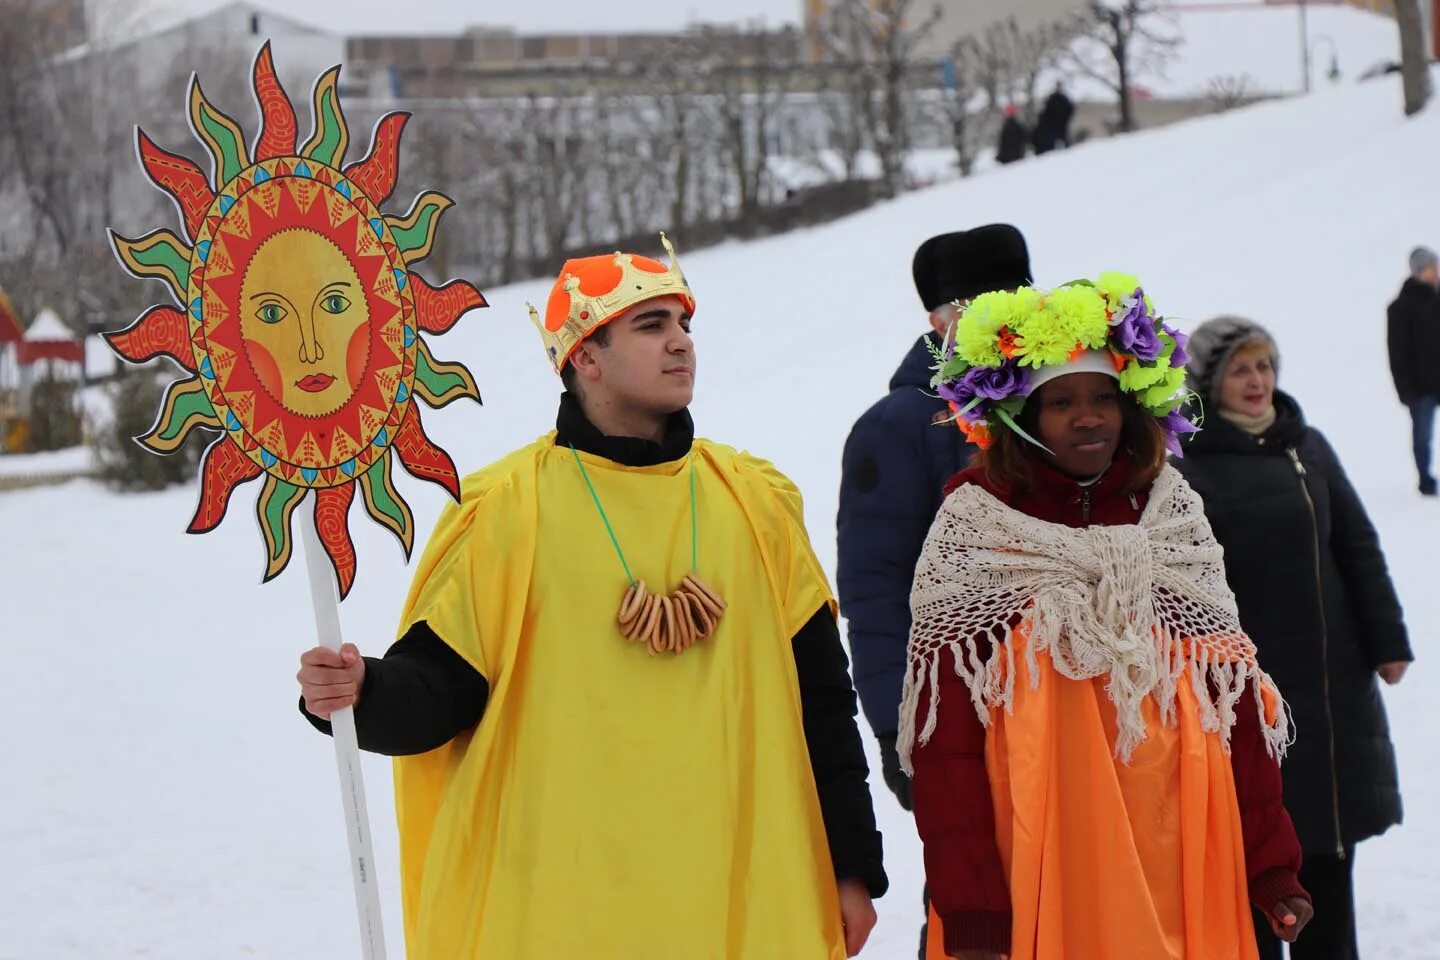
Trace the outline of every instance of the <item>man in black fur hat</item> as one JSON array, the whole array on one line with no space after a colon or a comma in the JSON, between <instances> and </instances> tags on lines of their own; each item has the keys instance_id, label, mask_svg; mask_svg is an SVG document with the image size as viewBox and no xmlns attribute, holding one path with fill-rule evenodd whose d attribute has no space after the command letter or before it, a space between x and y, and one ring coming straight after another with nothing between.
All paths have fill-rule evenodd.
<instances>
[{"instance_id":1,"label":"man in black fur hat","mask_svg":"<svg viewBox=\"0 0 1440 960\"><path fill-rule=\"evenodd\" d=\"M931 329L917 340L890 381L889 392L859 418L844 447L838 521L838 587L842 614L847 617L855 683L866 717L879 743L884 780L906 810L910 809L910 784L900 768L895 745L911 618L909 600L915 566L949 478L967 466L972 451L957 428L946 420L952 415L945 401L930 392L931 346L939 346L964 303L985 292L1011 289L1032 283L1025 237L1012 225L994 224L928 238L916 251L911 271Z\"/></svg>"}]
</instances>

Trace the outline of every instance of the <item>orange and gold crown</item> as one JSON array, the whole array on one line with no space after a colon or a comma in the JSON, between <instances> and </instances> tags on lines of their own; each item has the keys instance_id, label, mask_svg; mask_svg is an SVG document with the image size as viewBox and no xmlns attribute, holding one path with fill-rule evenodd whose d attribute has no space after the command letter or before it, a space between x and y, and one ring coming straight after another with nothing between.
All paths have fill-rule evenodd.
<instances>
[{"instance_id":1,"label":"orange and gold crown","mask_svg":"<svg viewBox=\"0 0 1440 960\"><path fill-rule=\"evenodd\" d=\"M657 260L634 254L616 253L569 260L563 266L549 296L543 321L535 306L527 304L531 318L539 331L548 356L557 373L561 371L577 347L597 329L638 304L658 297L678 296L692 315L695 309L695 301L668 237L662 232L659 237L671 261L668 267Z\"/></svg>"}]
</instances>

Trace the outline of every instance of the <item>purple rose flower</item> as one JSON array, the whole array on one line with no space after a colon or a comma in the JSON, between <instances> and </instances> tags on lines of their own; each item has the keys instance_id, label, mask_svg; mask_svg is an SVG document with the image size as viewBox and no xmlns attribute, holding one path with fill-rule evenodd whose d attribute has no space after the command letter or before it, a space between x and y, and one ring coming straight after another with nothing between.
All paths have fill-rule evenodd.
<instances>
[{"instance_id":1,"label":"purple rose flower","mask_svg":"<svg viewBox=\"0 0 1440 960\"><path fill-rule=\"evenodd\" d=\"M1142 289L1137 288L1132 298L1132 303L1118 321L1113 324L1115 328L1114 338L1123 351L1130 353L1143 362L1151 362L1158 358L1163 348L1155 328L1155 319L1149 314Z\"/></svg>"},{"instance_id":2,"label":"purple rose flower","mask_svg":"<svg viewBox=\"0 0 1440 960\"><path fill-rule=\"evenodd\" d=\"M1199 428L1179 410L1172 411L1163 418L1159 418L1159 422L1166 437L1167 448L1178 458L1183 458L1183 451L1179 442L1179 436L1197 433Z\"/></svg>"},{"instance_id":3,"label":"purple rose flower","mask_svg":"<svg viewBox=\"0 0 1440 960\"><path fill-rule=\"evenodd\" d=\"M940 398L955 408L955 415L967 423L974 423L978 420L985 420L985 403L976 403L970 410L965 409L975 397L960 393L960 380L949 380L937 387L935 391L940 394Z\"/></svg>"},{"instance_id":4,"label":"purple rose flower","mask_svg":"<svg viewBox=\"0 0 1440 960\"><path fill-rule=\"evenodd\" d=\"M937 388L938 395L953 406L959 419L971 424L985 418L986 412L984 401L967 410L966 407L975 399L973 395L965 395L960 391L961 380L942 382Z\"/></svg>"},{"instance_id":5,"label":"purple rose flower","mask_svg":"<svg viewBox=\"0 0 1440 960\"><path fill-rule=\"evenodd\" d=\"M973 366L958 380L942 385L939 390L942 397L964 406L977 397L987 400L1002 400L1024 392L1028 384L1028 373L1013 362L1007 362L998 367Z\"/></svg>"},{"instance_id":6,"label":"purple rose flower","mask_svg":"<svg viewBox=\"0 0 1440 960\"><path fill-rule=\"evenodd\" d=\"M1170 362L1171 366L1176 368L1186 366L1190 358L1186 349L1189 335L1167 324L1162 324L1163 331L1171 336L1175 342L1175 347Z\"/></svg>"}]
</instances>

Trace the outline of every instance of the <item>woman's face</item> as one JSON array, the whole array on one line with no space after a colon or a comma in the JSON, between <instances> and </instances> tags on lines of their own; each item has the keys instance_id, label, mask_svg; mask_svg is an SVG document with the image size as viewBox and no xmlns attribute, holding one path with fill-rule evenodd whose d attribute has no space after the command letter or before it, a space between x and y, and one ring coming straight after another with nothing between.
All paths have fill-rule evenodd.
<instances>
[{"instance_id":1,"label":"woman's face","mask_svg":"<svg viewBox=\"0 0 1440 960\"><path fill-rule=\"evenodd\" d=\"M1276 373L1270 347L1266 344L1256 344L1241 348L1232 356L1221 379L1219 400L1222 410L1251 417L1265 416L1272 408L1276 379Z\"/></svg>"},{"instance_id":2,"label":"woman's face","mask_svg":"<svg viewBox=\"0 0 1440 960\"><path fill-rule=\"evenodd\" d=\"M1065 375L1045 383L1029 402L1039 404L1037 424L1038 438L1052 453L1047 458L1056 468L1070 477L1082 479L1098 476L1110 466L1118 448L1123 429L1123 412L1121 406L1119 385L1115 379L1102 373L1086 372Z\"/></svg>"},{"instance_id":3,"label":"woman's face","mask_svg":"<svg viewBox=\"0 0 1440 960\"><path fill-rule=\"evenodd\" d=\"M324 416L342 407L354 394L365 366L369 313L357 272L330 240L305 230L282 230L261 244L250 262L242 285L240 324L247 356L265 388L289 412L307 417Z\"/></svg>"}]
</instances>

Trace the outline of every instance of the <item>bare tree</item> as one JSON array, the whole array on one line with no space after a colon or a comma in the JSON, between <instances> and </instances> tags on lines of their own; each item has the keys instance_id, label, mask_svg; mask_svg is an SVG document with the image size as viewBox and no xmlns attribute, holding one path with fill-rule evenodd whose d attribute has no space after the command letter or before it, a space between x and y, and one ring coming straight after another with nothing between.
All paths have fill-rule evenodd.
<instances>
[{"instance_id":1,"label":"bare tree","mask_svg":"<svg viewBox=\"0 0 1440 960\"><path fill-rule=\"evenodd\" d=\"M829 123L847 182L857 178L861 154L868 148L874 148L873 132L876 126L876 97L880 79L872 54L870 35L866 22L869 14L864 6L842 0L830 7L819 32L827 58L821 83L821 102Z\"/></svg>"},{"instance_id":2,"label":"bare tree","mask_svg":"<svg viewBox=\"0 0 1440 960\"><path fill-rule=\"evenodd\" d=\"M1148 75L1162 75L1165 65L1182 42L1177 33L1163 29L1168 18L1161 12L1158 0L1091 0L1081 20L1083 41L1071 46L1070 62L1078 72L1106 84L1117 95L1119 111L1119 131L1128 132L1136 128L1133 102L1136 80Z\"/></svg>"},{"instance_id":3,"label":"bare tree","mask_svg":"<svg viewBox=\"0 0 1440 960\"><path fill-rule=\"evenodd\" d=\"M407 123L402 142L404 154L402 168L414 183L439 185L459 206L446 214L446 229L438 231L424 268L434 279L446 279L451 275L458 246L466 231L460 222L473 219L474 211L464 202L471 190L467 181L472 173L468 132L465 126L456 122L451 110L440 112L422 110L413 114ZM406 198L392 198L392 202L404 202Z\"/></svg>"},{"instance_id":4,"label":"bare tree","mask_svg":"<svg viewBox=\"0 0 1440 960\"><path fill-rule=\"evenodd\" d=\"M904 188L905 160L909 150L907 99L909 75L915 63L917 49L943 14L939 6L933 6L922 18L920 0L837 0L831 8L831 22L827 31L854 60L843 64L842 69L854 69L866 82L857 84L857 106L880 162L883 190L887 196L895 196Z\"/></svg>"},{"instance_id":5,"label":"bare tree","mask_svg":"<svg viewBox=\"0 0 1440 960\"><path fill-rule=\"evenodd\" d=\"M587 144L584 134L584 106L573 88L544 95L533 93L527 98L521 144L529 171L525 185L537 255L554 259L575 243L584 242L585 237L583 185Z\"/></svg>"},{"instance_id":6,"label":"bare tree","mask_svg":"<svg viewBox=\"0 0 1440 960\"><path fill-rule=\"evenodd\" d=\"M702 95L705 68L703 48L693 36L683 36L671 40L656 57L645 65L642 74L653 93L650 115L654 118L654 140L658 154L657 161L668 169L666 193L670 200L668 226L678 236L682 236L691 218L694 205L696 143L707 137L713 127L706 123L706 104ZM646 109L637 102L637 109Z\"/></svg>"},{"instance_id":7,"label":"bare tree","mask_svg":"<svg viewBox=\"0 0 1440 960\"><path fill-rule=\"evenodd\" d=\"M664 171L657 162L654 146L659 137L659 117L657 112L640 98L629 94L610 94L597 103L596 131L601 177L601 199L608 215L611 235L615 238L629 237L652 224L664 184Z\"/></svg>"},{"instance_id":8,"label":"bare tree","mask_svg":"<svg viewBox=\"0 0 1440 960\"><path fill-rule=\"evenodd\" d=\"M1207 98L1214 112L1224 112L1244 105L1257 99L1252 76L1246 73L1218 75L1211 78L1208 85Z\"/></svg>"},{"instance_id":9,"label":"bare tree","mask_svg":"<svg viewBox=\"0 0 1440 960\"><path fill-rule=\"evenodd\" d=\"M1395 13L1400 33L1405 114L1410 117L1423 109L1431 94L1431 86L1428 62L1425 47L1425 33L1419 0L1395 0Z\"/></svg>"},{"instance_id":10,"label":"bare tree","mask_svg":"<svg viewBox=\"0 0 1440 960\"><path fill-rule=\"evenodd\" d=\"M1023 109L1025 122L1032 127L1038 117L1040 79L1046 72L1061 65L1068 55L1068 45L1076 38L1077 28L1073 19L1042 23L1025 29L1014 16L988 26L980 35L961 40L968 57L976 63L975 73L996 110L1012 104Z\"/></svg>"},{"instance_id":11,"label":"bare tree","mask_svg":"<svg viewBox=\"0 0 1440 960\"><path fill-rule=\"evenodd\" d=\"M859 175L861 157L868 146L867 129L859 103L866 99L856 94L857 79L853 72L826 67L817 84L817 103L820 114L824 117L827 135L825 144L840 160L840 177L847 181L855 180ZM829 166L821 164L828 173Z\"/></svg>"},{"instance_id":12,"label":"bare tree","mask_svg":"<svg viewBox=\"0 0 1440 960\"><path fill-rule=\"evenodd\" d=\"M981 147L995 138L1003 111L1009 106L1024 107L1027 123L1033 126L1038 110L1040 77L1048 70L1058 65L1066 54L1067 43L1074 37L1074 25L1069 22L1045 23L1026 30L1013 18L993 24L977 35L964 37L954 45L947 67L942 119L949 127L962 177L970 174Z\"/></svg>"},{"instance_id":13,"label":"bare tree","mask_svg":"<svg viewBox=\"0 0 1440 960\"><path fill-rule=\"evenodd\" d=\"M909 150L905 105L906 79L917 47L943 15L938 4L921 20L914 20L919 8L917 0L877 0L868 10L871 40L879 59L882 101L881 122L874 127L874 138L881 165L882 179L887 196L897 195L904 187L904 163Z\"/></svg>"},{"instance_id":14,"label":"bare tree","mask_svg":"<svg viewBox=\"0 0 1440 960\"><path fill-rule=\"evenodd\" d=\"M465 234L471 238L472 249L484 253L488 262L477 265L496 284L522 279L521 260L529 251L522 213L524 184L527 178L523 143L525 103L507 100L466 103L462 128L474 169L473 190L468 196L474 203L474 213L467 216L472 227Z\"/></svg>"},{"instance_id":15,"label":"bare tree","mask_svg":"<svg viewBox=\"0 0 1440 960\"><path fill-rule=\"evenodd\" d=\"M57 32L57 23L45 7L17 0L0 0L0 141L4 172L0 174L0 222L6 226L0 245L0 279L24 316L44 305L53 306L79 333L96 323L123 324L139 307L142 294L112 261L104 229L122 218L160 218L163 202L157 193L147 193L130 149L131 126L140 113L155 106L157 91L138 86L133 57L105 32L93 33L87 46L64 49L74 39ZM111 12L119 18L131 5L121 3Z\"/></svg>"},{"instance_id":16,"label":"bare tree","mask_svg":"<svg viewBox=\"0 0 1440 960\"><path fill-rule=\"evenodd\" d=\"M718 33L709 29L702 34L710 51L708 71L717 95L716 100L725 133L723 147L733 174L736 208L734 215L743 234L753 234L759 227L760 213L768 183L771 145L778 135L776 123L780 105L793 84L795 74L794 55L796 39L793 28L772 32L762 26Z\"/></svg>"},{"instance_id":17,"label":"bare tree","mask_svg":"<svg viewBox=\"0 0 1440 960\"><path fill-rule=\"evenodd\" d=\"M1034 126L1040 111L1040 80L1047 71L1060 68L1068 56L1070 44L1076 39L1076 25L1072 19L1043 23L1027 29L1020 28L1012 17L1009 38L1014 66L1015 87L1017 102L1024 104L1024 115L1027 125Z\"/></svg>"},{"instance_id":18,"label":"bare tree","mask_svg":"<svg viewBox=\"0 0 1440 960\"><path fill-rule=\"evenodd\" d=\"M965 178L973 172L974 163L981 146L991 135L996 99L984 89L982 60L979 47L974 38L965 38L955 44L946 72L945 88L939 102L943 114L942 119L950 132L950 140L956 152L958 171Z\"/></svg>"}]
</instances>

